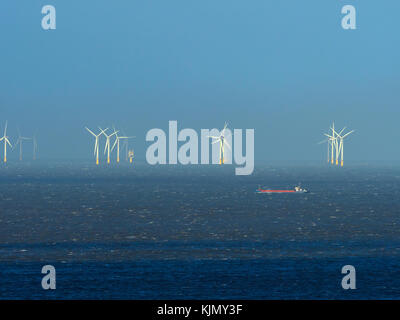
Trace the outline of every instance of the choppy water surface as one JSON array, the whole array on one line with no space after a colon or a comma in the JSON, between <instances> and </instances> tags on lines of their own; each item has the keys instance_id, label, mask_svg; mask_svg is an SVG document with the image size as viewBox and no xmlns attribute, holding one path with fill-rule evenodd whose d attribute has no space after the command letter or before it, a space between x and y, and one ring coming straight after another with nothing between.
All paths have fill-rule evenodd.
<instances>
[{"instance_id":1,"label":"choppy water surface","mask_svg":"<svg viewBox=\"0 0 400 320\"><path fill-rule=\"evenodd\" d=\"M312 167L257 167L252 176L235 176L232 167L175 167L123 166L110 168L59 164L52 166L0 167L0 298L7 298L178 298L236 298L241 299L292 298L399 298L400 288L400 167L348 167L344 168ZM353 263L357 270L358 289L349 293L340 288L341 266ZM42 264L53 264L57 270L57 291L49 293L40 288ZM291 188L299 182L311 192L307 194L255 194L255 189L260 186L274 188Z\"/></svg>"}]
</instances>

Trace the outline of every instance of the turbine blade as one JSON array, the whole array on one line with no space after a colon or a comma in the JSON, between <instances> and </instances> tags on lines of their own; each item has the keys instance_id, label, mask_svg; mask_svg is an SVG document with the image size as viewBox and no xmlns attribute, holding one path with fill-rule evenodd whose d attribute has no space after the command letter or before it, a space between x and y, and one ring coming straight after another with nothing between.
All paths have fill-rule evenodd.
<instances>
[{"instance_id":1,"label":"turbine blade","mask_svg":"<svg viewBox=\"0 0 400 320\"><path fill-rule=\"evenodd\" d=\"M114 143L111 149L111 151L113 151L119 139L120 138L116 138Z\"/></svg>"},{"instance_id":2,"label":"turbine blade","mask_svg":"<svg viewBox=\"0 0 400 320\"><path fill-rule=\"evenodd\" d=\"M101 131L99 135L103 134L107 137L106 131L109 129L107 128L103 130L100 126L99 128Z\"/></svg>"},{"instance_id":3,"label":"turbine blade","mask_svg":"<svg viewBox=\"0 0 400 320\"><path fill-rule=\"evenodd\" d=\"M118 134L116 133L120 132L116 130L114 125L113 124L113 129L114 133L112 133L116 135L116 137L118 137Z\"/></svg>"},{"instance_id":4,"label":"turbine blade","mask_svg":"<svg viewBox=\"0 0 400 320\"><path fill-rule=\"evenodd\" d=\"M338 134L336 130L335 131L334 127L330 127L330 129L334 132L332 133L337 135Z\"/></svg>"},{"instance_id":5,"label":"turbine blade","mask_svg":"<svg viewBox=\"0 0 400 320\"><path fill-rule=\"evenodd\" d=\"M87 131L93 135L94 136L96 136L89 128L85 127Z\"/></svg>"},{"instance_id":6,"label":"turbine blade","mask_svg":"<svg viewBox=\"0 0 400 320\"><path fill-rule=\"evenodd\" d=\"M342 133L346 128L345 126L337 135L340 136Z\"/></svg>"},{"instance_id":7,"label":"turbine blade","mask_svg":"<svg viewBox=\"0 0 400 320\"><path fill-rule=\"evenodd\" d=\"M342 138L343 139L344 138L355 131L356 130L353 130L345 134Z\"/></svg>"}]
</instances>

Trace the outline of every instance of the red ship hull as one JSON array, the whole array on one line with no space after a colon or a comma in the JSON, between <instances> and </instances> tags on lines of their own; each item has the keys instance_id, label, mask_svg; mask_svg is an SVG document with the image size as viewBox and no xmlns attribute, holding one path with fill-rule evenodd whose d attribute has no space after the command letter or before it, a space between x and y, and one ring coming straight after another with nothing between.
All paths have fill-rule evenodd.
<instances>
[{"instance_id":1,"label":"red ship hull","mask_svg":"<svg viewBox=\"0 0 400 320\"><path fill-rule=\"evenodd\" d=\"M270 194L271 193L307 193L308 191L304 189L302 189L298 187L297 187L293 190L278 190L266 189L262 189L260 188L255 191L258 193L266 193Z\"/></svg>"},{"instance_id":2,"label":"red ship hull","mask_svg":"<svg viewBox=\"0 0 400 320\"><path fill-rule=\"evenodd\" d=\"M293 190L269 190L259 189L256 191L264 193L294 193L297 191Z\"/></svg>"}]
</instances>

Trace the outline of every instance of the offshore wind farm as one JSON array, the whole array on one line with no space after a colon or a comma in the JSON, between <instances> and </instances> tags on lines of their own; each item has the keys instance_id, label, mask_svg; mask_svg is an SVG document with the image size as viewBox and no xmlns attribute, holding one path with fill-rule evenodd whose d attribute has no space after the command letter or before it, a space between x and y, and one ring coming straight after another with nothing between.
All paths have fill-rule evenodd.
<instances>
[{"instance_id":1,"label":"offshore wind farm","mask_svg":"<svg viewBox=\"0 0 400 320\"><path fill-rule=\"evenodd\" d=\"M100 164L99 157L100 140L101 136L104 136L106 140L104 150L104 154L107 154L107 164L110 164L111 160L111 154L115 147L117 147L116 150L117 155L116 162L119 163L120 161L120 141L122 140L124 141L124 145L126 149L126 153L125 157L128 162L128 157L131 164L133 161L133 150L128 150L129 146L128 143L128 139L136 138L133 136L118 136L119 131L114 128L114 132L108 135L107 132L108 128L104 129L99 127L100 132L96 135L93 131L86 127L85 128L91 135L95 137L94 153L96 166ZM111 148L111 138L115 137L114 143ZM132 154L129 153L132 152Z\"/></svg>"},{"instance_id":2,"label":"offshore wind farm","mask_svg":"<svg viewBox=\"0 0 400 320\"><path fill-rule=\"evenodd\" d=\"M95 133L87 127L83 127L94 137L94 146L93 153L96 165L100 165L100 149L101 139L103 136L105 140L104 151L106 158L106 163L110 165L112 153L115 148L116 156L116 162L120 164L121 156L121 149L125 149L125 161L133 163L134 150L129 145L129 140L137 137L133 136L119 135L119 131L113 126L113 132L108 134L109 127L104 129L98 127L99 132ZM343 167L344 163L344 139L356 130L345 132L346 126L339 131L336 131L334 121L329 129L329 133L323 133L327 137L318 144L327 143L327 163L330 164ZM226 163L227 158L232 159L232 134L226 121L224 127L219 131L216 129L212 129L212 132L217 132L217 135L207 135L207 138L211 139L211 146L218 143L219 163L221 165ZM12 151L18 147L19 153L19 161L23 161L23 145L31 142L33 150L33 160L36 160L37 144L36 134L31 137L22 136L19 128L17 128L18 135L14 146L11 143L7 134L8 120L5 123L3 137L0 138L0 142L3 142L3 161L7 163L7 151L9 147ZM304 147L307 145L304 142Z\"/></svg>"}]
</instances>

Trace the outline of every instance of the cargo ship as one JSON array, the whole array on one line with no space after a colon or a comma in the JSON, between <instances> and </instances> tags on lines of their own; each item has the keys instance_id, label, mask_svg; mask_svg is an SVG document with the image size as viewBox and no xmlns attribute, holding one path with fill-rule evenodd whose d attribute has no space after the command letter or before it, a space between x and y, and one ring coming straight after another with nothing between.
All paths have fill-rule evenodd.
<instances>
[{"instance_id":1,"label":"cargo ship","mask_svg":"<svg viewBox=\"0 0 400 320\"><path fill-rule=\"evenodd\" d=\"M279 190L265 189L259 188L255 191L258 193L306 193L309 191L298 186L297 185L294 189L288 190Z\"/></svg>"}]
</instances>

